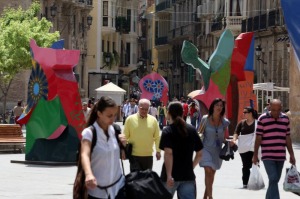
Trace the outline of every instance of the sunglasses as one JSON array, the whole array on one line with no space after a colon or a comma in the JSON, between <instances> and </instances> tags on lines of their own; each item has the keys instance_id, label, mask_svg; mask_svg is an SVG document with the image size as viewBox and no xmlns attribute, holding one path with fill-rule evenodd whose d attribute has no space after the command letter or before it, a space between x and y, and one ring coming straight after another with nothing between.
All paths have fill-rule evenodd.
<instances>
[{"instance_id":1,"label":"sunglasses","mask_svg":"<svg viewBox=\"0 0 300 199\"><path fill-rule=\"evenodd\" d=\"M245 111L242 113L246 114L247 113L251 113L246 111Z\"/></svg>"}]
</instances>

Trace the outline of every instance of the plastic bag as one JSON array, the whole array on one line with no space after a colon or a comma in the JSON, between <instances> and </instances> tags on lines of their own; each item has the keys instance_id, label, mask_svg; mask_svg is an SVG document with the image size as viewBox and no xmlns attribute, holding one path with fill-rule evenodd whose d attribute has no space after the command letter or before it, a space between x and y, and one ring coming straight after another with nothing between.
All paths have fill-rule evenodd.
<instances>
[{"instance_id":1,"label":"plastic bag","mask_svg":"<svg viewBox=\"0 0 300 199\"><path fill-rule=\"evenodd\" d=\"M287 171L283 185L283 189L286 191L288 191L300 193L300 176L295 165L292 165L290 169Z\"/></svg>"},{"instance_id":2,"label":"plastic bag","mask_svg":"<svg viewBox=\"0 0 300 199\"><path fill-rule=\"evenodd\" d=\"M252 164L251 174L250 175L247 187L248 187L249 190L259 190L264 188L265 186L262 176L259 170L259 166L255 164Z\"/></svg>"}]
</instances>

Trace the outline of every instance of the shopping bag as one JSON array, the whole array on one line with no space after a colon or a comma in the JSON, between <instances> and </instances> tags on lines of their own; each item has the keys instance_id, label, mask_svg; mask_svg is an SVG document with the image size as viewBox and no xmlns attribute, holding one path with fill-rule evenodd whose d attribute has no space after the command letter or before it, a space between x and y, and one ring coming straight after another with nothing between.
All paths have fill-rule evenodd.
<instances>
[{"instance_id":1,"label":"shopping bag","mask_svg":"<svg viewBox=\"0 0 300 199\"><path fill-rule=\"evenodd\" d=\"M295 165L292 165L290 169L287 171L283 185L283 190L293 192L300 193L300 176Z\"/></svg>"},{"instance_id":2,"label":"shopping bag","mask_svg":"<svg viewBox=\"0 0 300 199\"><path fill-rule=\"evenodd\" d=\"M252 164L251 174L250 175L247 187L248 187L249 190L259 190L264 188L265 186L262 176L259 170L259 166L255 164Z\"/></svg>"},{"instance_id":3,"label":"shopping bag","mask_svg":"<svg viewBox=\"0 0 300 199\"><path fill-rule=\"evenodd\" d=\"M170 192L166 189L158 175L154 171L148 170L144 170L146 171L138 171L132 172L127 175L126 176L126 186L125 184L126 194L127 198L132 199L172 199L172 196Z\"/></svg>"}]
</instances>

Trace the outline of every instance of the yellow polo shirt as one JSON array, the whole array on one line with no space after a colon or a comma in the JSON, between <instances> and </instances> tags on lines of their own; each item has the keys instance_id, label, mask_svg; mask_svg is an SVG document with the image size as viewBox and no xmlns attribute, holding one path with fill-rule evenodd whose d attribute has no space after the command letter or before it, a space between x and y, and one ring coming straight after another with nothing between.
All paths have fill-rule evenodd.
<instances>
[{"instance_id":1,"label":"yellow polo shirt","mask_svg":"<svg viewBox=\"0 0 300 199\"><path fill-rule=\"evenodd\" d=\"M159 126L157 121L156 118L151 115L148 114L147 117L143 118L140 117L139 113L135 113L137 114L130 115L126 120L124 128L124 133L126 138L129 143L132 143L133 147L132 154L134 156L152 156L153 152L153 145L155 142L156 152L160 152L159 145L160 139L160 135Z\"/></svg>"}]
</instances>

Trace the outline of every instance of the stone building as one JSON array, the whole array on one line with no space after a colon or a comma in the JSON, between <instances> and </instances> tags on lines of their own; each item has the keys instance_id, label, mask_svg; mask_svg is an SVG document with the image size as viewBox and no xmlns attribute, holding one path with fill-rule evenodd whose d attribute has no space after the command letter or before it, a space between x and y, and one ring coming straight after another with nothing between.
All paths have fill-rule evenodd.
<instances>
[{"instance_id":1,"label":"stone building","mask_svg":"<svg viewBox=\"0 0 300 199\"><path fill-rule=\"evenodd\" d=\"M127 91L127 98L132 93L138 90L137 83L133 81L137 74L136 74L138 59L138 22L139 1L135 0L129 0L125 1L121 0L109 0L105 1L94 1L91 15L95 20L88 34L88 47L85 56L88 69L85 74L84 87L86 95L90 97L96 96L95 89L103 85L108 82L112 82L117 85L123 88Z\"/></svg>"}]
</instances>

